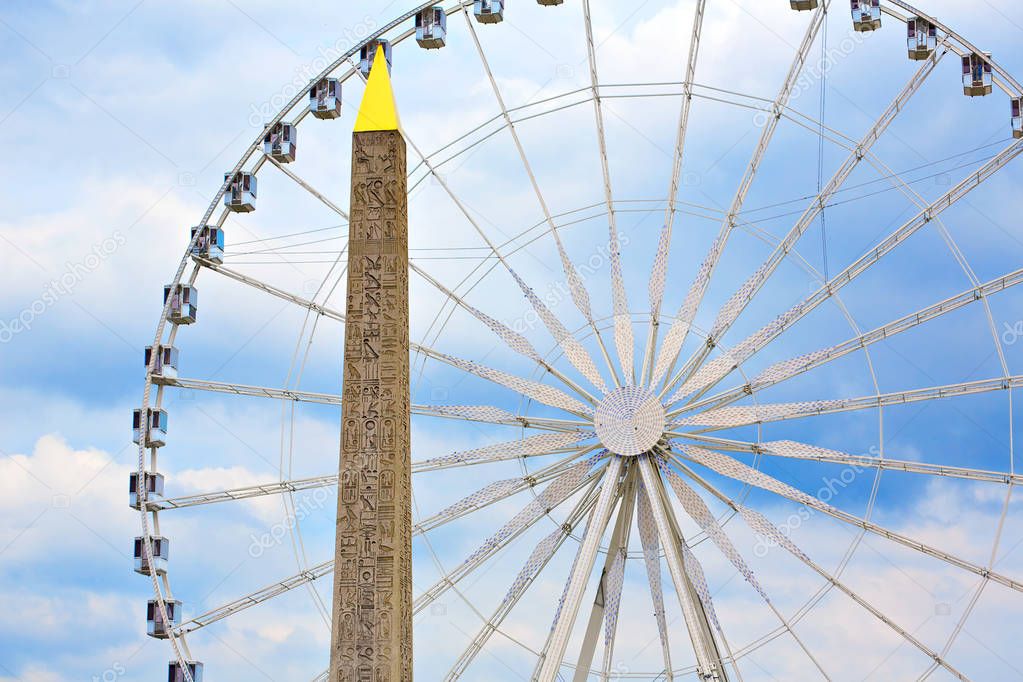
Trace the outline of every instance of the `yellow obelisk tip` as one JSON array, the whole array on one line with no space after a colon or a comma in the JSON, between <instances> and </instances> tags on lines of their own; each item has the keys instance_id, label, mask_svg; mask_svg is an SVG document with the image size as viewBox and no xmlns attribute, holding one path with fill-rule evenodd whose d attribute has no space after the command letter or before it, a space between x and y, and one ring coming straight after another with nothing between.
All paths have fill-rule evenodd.
<instances>
[{"instance_id":1,"label":"yellow obelisk tip","mask_svg":"<svg viewBox=\"0 0 1023 682\"><path fill-rule=\"evenodd\" d=\"M354 128L355 132L399 130L398 115L383 47L378 46Z\"/></svg>"}]
</instances>

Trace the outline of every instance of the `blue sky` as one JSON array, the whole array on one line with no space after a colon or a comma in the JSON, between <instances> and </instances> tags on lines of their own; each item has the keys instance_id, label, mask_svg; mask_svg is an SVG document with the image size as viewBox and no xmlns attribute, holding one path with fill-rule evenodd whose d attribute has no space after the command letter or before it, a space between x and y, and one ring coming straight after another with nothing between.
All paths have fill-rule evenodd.
<instances>
[{"instance_id":1,"label":"blue sky","mask_svg":"<svg viewBox=\"0 0 1023 682\"><path fill-rule=\"evenodd\" d=\"M162 291L222 177L278 108L330 54L350 46L407 8L396 1L307 2L295 7L258 0L142 2L8 2L0 11L0 109L9 160L0 167L0 273L0 600L0 681L147 680L163 675L171 649L144 634L149 582L131 571L131 542L140 525L126 500L127 476L137 460L128 424L143 387L142 347L152 342ZM394 82L405 131L428 154L456 141L440 173L489 236L515 250L509 261L575 331L585 323L565 294L557 254L511 138L491 119L500 113L462 17L452 16L450 46L427 54L408 41L395 49ZM1023 167L1016 161L942 216L946 235L928 226L842 292L842 305L825 304L742 368L752 376L772 363L844 340L971 287L963 262L985 283L1023 265ZM331 408L168 392L172 440L160 457L171 488L183 494L276 480L331 473L337 461L337 414ZM862 352L763 392L763 402L841 398L1023 374L1023 292L1013 289L990 298L991 320L977 303L874 346ZM204 272L199 323L180 335L184 376L337 393L341 330L286 303ZM253 557L258 540L289 521L279 499L200 508L166 520L175 592L191 616L296 572L296 553L313 565L331 556L334 497L300 495L304 547L286 539ZM967 397L734 431L729 437L798 440L840 450L1008 472L1021 421L1017 391ZM875 520L1015 577L1023 576L1023 516L1004 486L861 471L832 503L862 515L876 483ZM972 101L961 94L957 59L946 58L873 151L929 203L1009 143L1009 105L1003 93ZM668 187L679 97L648 84L642 90L671 96L605 99L609 157L637 339L645 333L646 287ZM586 281L599 319L611 314L603 193L591 105L584 103L520 122L518 131L573 260L595 267ZM754 112L707 96L694 102L664 306L673 315L716 232L761 132ZM864 164L848 179L849 192L799 242L799 258L785 262L724 340L733 345L817 288L814 272L834 275L918 211L876 168ZM344 228L339 217L271 167L261 173L258 211L227 221L229 265L291 291L311 296L330 271ZM329 598L329 580L212 626L191 641L211 680L308 679L325 667L328 635L315 601ZM590 84L578 0L555 9L517 2L502 25L476 27L506 102L528 116L575 100L550 98ZM524 332L543 354L557 349L505 272L480 262L482 242L439 184L419 169L410 202L412 255L419 266L495 318ZM750 229L735 230L695 323L707 330L717 309L766 256L818 190L818 135L786 120L779 128L745 204ZM869 536L855 545L842 575L940 651L976 594L976 583L947 565ZM809 15L749 0L711 1L696 82L769 100L777 93ZM825 123L837 133L857 140L917 68L905 58L903 28L889 19L880 33L856 37L840 1L827 23L834 62L825 82ZM677 82L682 76L693 2L651 0L634 6L593 2L601 82L611 84ZM834 591L806 610L800 630L844 672L834 679L916 679L927 663ZM980 595L948 655L975 680L1023 679L1023 656L1010 637L1023 612L1021 594L991 584ZM413 278L412 336L441 350L527 376L535 370L462 310L450 315L439 292ZM469 679L517 679L530 660L516 641L541 647L572 555L562 551ZM1023 11L1011 0L919 3L1023 78ZM340 205L347 205L349 131L362 86L346 85L343 119L302 123L296 171ZM525 504L522 495L416 542L416 588L426 588ZM733 644L746 645L777 625L713 547L696 545ZM480 623L464 602L451 596L417 623L419 679L439 679ZM799 613L821 583L785 556L755 557L756 537L732 521L727 526L784 613ZM659 658L640 561L626 579L624 616L637 624L621 637L614 664L620 672L649 670ZM430 362L415 378L413 402L520 406L516 395ZM414 460L517 437L518 431L423 420L414 425ZM522 476L517 462L477 471L425 475L415 490L418 514L428 516L492 479ZM546 525L514 546L465 587L466 599L486 612L502 594ZM813 516L791 531L820 564L836 569L856 537L848 526ZM748 655L745 679L808 679L804 660L783 637ZM816 494L843 468L766 460L764 470ZM716 478L728 494L742 494L779 524L799 508ZM803 79L790 106L813 119L819 116L821 78ZM825 182L849 152L829 142L822 150ZM293 235L286 265L263 239ZM343 285L325 300L344 306ZM679 639L679 666L692 656ZM702 537L684 518L686 536Z\"/></svg>"}]
</instances>

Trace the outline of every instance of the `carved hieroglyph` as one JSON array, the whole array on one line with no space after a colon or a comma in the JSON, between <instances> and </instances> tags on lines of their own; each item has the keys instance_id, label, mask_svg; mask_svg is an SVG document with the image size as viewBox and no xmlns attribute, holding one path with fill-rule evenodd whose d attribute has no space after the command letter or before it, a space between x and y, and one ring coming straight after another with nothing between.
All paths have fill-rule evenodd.
<instances>
[{"instance_id":1,"label":"carved hieroglyph","mask_svg":"<svg viewBox=\"0 0 1023 682\"><path fill-rule=\"evenodd\" d=\"M348 281L342 407L342 436L336 541L331 665L330 682L409 682L412 678L411 500L406 146L398 130L355 132L353 142Z\"/></svg>"}]
</instances>

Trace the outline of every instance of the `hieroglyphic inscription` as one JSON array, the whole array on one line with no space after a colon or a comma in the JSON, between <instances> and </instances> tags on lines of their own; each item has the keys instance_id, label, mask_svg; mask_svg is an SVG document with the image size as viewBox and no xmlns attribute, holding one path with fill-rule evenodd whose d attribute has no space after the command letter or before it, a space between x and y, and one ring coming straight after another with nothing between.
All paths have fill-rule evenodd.
<instances>
[{"instance_id":1,"label":"hieroglyphic inscription","mask_svg":"<svg viewBox=\"0 0 1023 682\"><path fill-rule=\"evenodd\" d=\"M407 196L405 143L398 131L354 133L353 148L346 328L344 354L339 494L336 539L331 667L330 682L411 682L412 674L411 504Z\"/></svg>"}]
</instances>

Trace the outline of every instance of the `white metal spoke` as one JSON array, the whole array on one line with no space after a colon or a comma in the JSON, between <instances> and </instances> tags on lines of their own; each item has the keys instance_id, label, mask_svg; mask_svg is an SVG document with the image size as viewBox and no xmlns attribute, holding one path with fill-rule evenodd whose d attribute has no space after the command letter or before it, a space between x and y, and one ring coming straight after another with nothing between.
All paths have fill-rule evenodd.
<instances>
[{"instance_id":1,"label":"white metal spoke","mask_svg":"<svg viewBox=\"0 0 1023 682\"><path fill-rule=\"evenodd\" d=\"M640 455L640 470L659 540L665 551L665 556L697 660L697 672L704 679L713 679L715 675L727 676L704 612L693 590L684 567L684 560L680 548L682 540L675 535L661 491L663 487L657 468L650 455Z\"/></svg>"},{"instance_id":2,"label":"white metal spoke","mask_svg":"<svg viewBox=\"0 0 1023 682\"><path fill-rule=\"evenodd\" d=\"M660 546L656 526L646 488L642 485L637 496L638 526L651 599L661 647L667 682L672 680L672 666L665 613L660 562Z\"/></svg>"},{"instance_id":3,"label":"white metal spoke","mask_svg":"<svg viewBox=\"0 0 1023 682\"><path fill-rule=\"evenodd\" d=\"M147 500L147 510L152 511L164 511L224 502L237 501L258 497L282 494L336 486L338 478L337 474L323 476L273 482L218 491L212 491L190 495L168 498L155 498Z\"/></svg>"},{"instance_id":4,"label":"white metal spoke","mask_svg":"<svg viewBox=\"0 0 1023 682\"><path fill-rule=\"evenodd\" d=\"M711 405L722 405L786 380L873 344L914 328L920 325L1023 283L1023 268L955 295L836 345L773 364L761 372L745 386L738 387L687 406L687 410L706 408ZM683 396L703 391L707 377L701 368L683 387L678 395Z\"/></svg>"},{"instance_id":5,"label":"white metal spoke","mask_svg":"<svg viewBox=\"0 0 1023 682\"><path fill-rule=\"evenodd\" d=\"M286 291L257 279L208 260L196 257L195 260L201 265L206 268L281 299L295 304L318 314L341 322L345 322L345 317L342 313Z\"/></svg>"},{"instance_id":6,"label":"white metal spoke","mask_svg":"<svg viewBox=\"0 0 1023 682\"><path fill-rule=\"evenodd\" d=\"M976 171L892 233L867 253L850 265L811 295L750 336L733 349L728 359L717 366L713 377L705 380L706 388L711 387L731 371L729 365L743 363L792 325L871 267L946 210L965 197L973 190L1023 152L1023 142L1014 142ZM668 402L677 402L682 392L681 388Z\"/></svg>"},{"instance_id":7,"label":"white metal spoke","mask_svg":"<svg viewBox=\"0 0 1023 682\"><path fill-rule=\"evenodd\" d=\"M857 455L793 441L777 441L758 444L750 444L750 452L776 457L885 470L1009 485L1023 485L1023 475L1013 473L985 470L915 461Z\"/></svg>"},{"instance_id":8,"label":"white metal spoke","mask_svg":"<svg viewBox=\"0 0 1023 682\"><path fill-rule=\"evenodd\" d=\"M414 473L504 461L521 458L538 457L560 453L582 441L593 437L593 432L559 433L541 434L517 440L494 444L468 450L459 451L446 455L412 462L412 469Z\"/></svg>"},{"instance_id":9,"label":"white metal spoke","mask_svg":"<svg viewBox=\"0 0 1023 682\"><path fill-rule=\"evenodd\" d=\"M501 385L545 405L563 410L584 418L593 413L592 408L554 387L518 377L485 365L434 351L427 353L429 357L444 361L446 363L487 380Z\"/></svg>"},{"instance_id":10,"label":"white metal spoke","mask_svg":"<svg viewBox=\"0 0 1023 682\"><path fill-rule=\"evenodd\" d=\"M603 535L608 523L614 502L618 494L623 459L616 455L612 455L603 479L602 487L589 524L580 546L564 599L554 626L546 653L539 668L537 682L553 682L557 679L572 628L578 612Z\"/></svg>"},{"instance_id":11,"label":"white metal spoke","mask_svg":"<svg viewBox=\"0 0 1023 682\"><path fill-rule=\"evenodd\" d=\"M460 678L525 593L573 531L578 523L592 507L596 500L596 495L589 495L579 501L567 522L541 540L536 546L512 583L501 603L484 623L469 646L462 654L445 677L445 681L453 681Z\"/></svg>"},{"instance_id":12,"label":"white metal spoke","mask_svg":"<svg viewBox=\"0 0 1023 682\"><path fill-rule=\"evenodd\" d=\"M445 287L441 283L414 264L410 263L410 269L421 276L446 295L453 301L490 328L510 349L532 360L541 366L549 373L553 375L590 402L595 402L593 396L566 377L544 360L529 341L524 336L471 305L459 296ZM602 384L599 374L593 366L591 377Z\"/></svg>"},{"instance_id":13,"label":"white metal spoke","mask_svg":"<svg viewBox=\"0 0 1023 682\"><path fill-rule=\"evenodd\" d=\"M947 51L940 46L918 69L904 88L872 126L828 183L813 200L793 227L759 268L721 308L708 336L715 342L720 340L752 299L822 212L830 200L841 188L859 164L920 89Z\"/></svg>"},{"instance_id":14,"label":"white metal spoke","mask_svg":"<svg viewBox=\"0 0 1023 682\"><path fill-rule=\"evenodd\" d=\"M728 406L681 418L674 422L674 426L703 426L713 430L796 419L843 412L876 408L1005 390L1010 390L1023 386L1023 375L946 385L879 395L844 399L822 400L788 403L774 403L746 406Z\"/></svg>"},{"instance_id":15,"label":"white metal spoke","mask_svg":"<svg viewBox=\"0 0 1023 682\"><path fill-rule=\"evenodd\" d=\"M605 455L601 453L573 467L552 482L514 517L480 546L456 568L437 582L413 601L413 612L418 613L505 546L588 483L597 479L604 474L603 468L590 472L596 462Z\"/></svg>"},{"instance_id":16,"label":"white metal spoke","mask_svg":"<svg viewBox=\"0 0 1023 682\"><path fill-rule=\"evenodd\" d=\"M581 278L566 252L546 201L541 190L495 78L473 23L470 19L468 11L463 11L464 16L480 60L502 112L505 122L549 227L555 241L573 301L595 331L599 340L600 336L596 330L589 297Z\"/></svg>"},{"instance_id":17,"label":"white metal spoke","mask_svg":"<svg viewBox=\"0 0 1023 682\"><path fill-rule=\"evenodd\" d=\"M653 374L652 384L657 385L670 370L687 338L692 323L714 271L732 231L736 225L737 217L741 210L781 119L782 113L795 87L816 37L826 18L830 0L825 0L813 16L780 91L773 104L774 115L768 117L756 148L745 172L716 238L713 242L696 278L690 288L661 348Z\"/></svg>"},{"instance_id":18,"label":"white metal spoke","mask_svg":"<svg viewBox=\"0 0 1023 682\"><path fill-rule=\"evenodd\" d=\"M565 432L570 431L579 432L593 425L589 422L534 417L521 417L501 408L482 405L433 405L413 404L410 409L414 415L448 418L487 423ZM331 394L185 378L153 377L153 383L160 385L234 395L333 405L341 405L341 394Z\"/></svg>"},{"instance_id":19,"label":"white metal spoke","mask_svg":"<svg viewBox=\"0 0 1023 682\"><path fill-rule=\"evenodd\" d=\"M926 544L840 510L726 455L701 448L680 445L679 450L687 458L720 474L772 492L792 501L820 511L836 519L890 540L989 580L993 581L1014 590L1023 592L1023 583Z\"/></svg>"},{"instance_id":20,"label":"white metal spoke","mask_svg":"<svg viewBox=\"0 0 1023 682\"><path fill-rule=\"evenodd\" d=\"M265 157L277 168L287 176L333 211L338 214L346 220L350 219L348 213L339 207L311 185L296 174L292 170L271 157Z\"/></svg>"},{"instance_id":21,"label":"white metal spoke","mask_svg":"<svg viewBox=\"0 0 1023 682\"><path fill-rule=\"evenodd\" d=\"M635 382L634 357L634 336L622 269L619 240L607 148L607 142L599 82L589 0L583 0L582 5L595 120L597 132L598 149L601 165L608 222L608 249L610 264L615 345L622 371L624 383L630 384Z\"/></svg>"}]
</instances>

